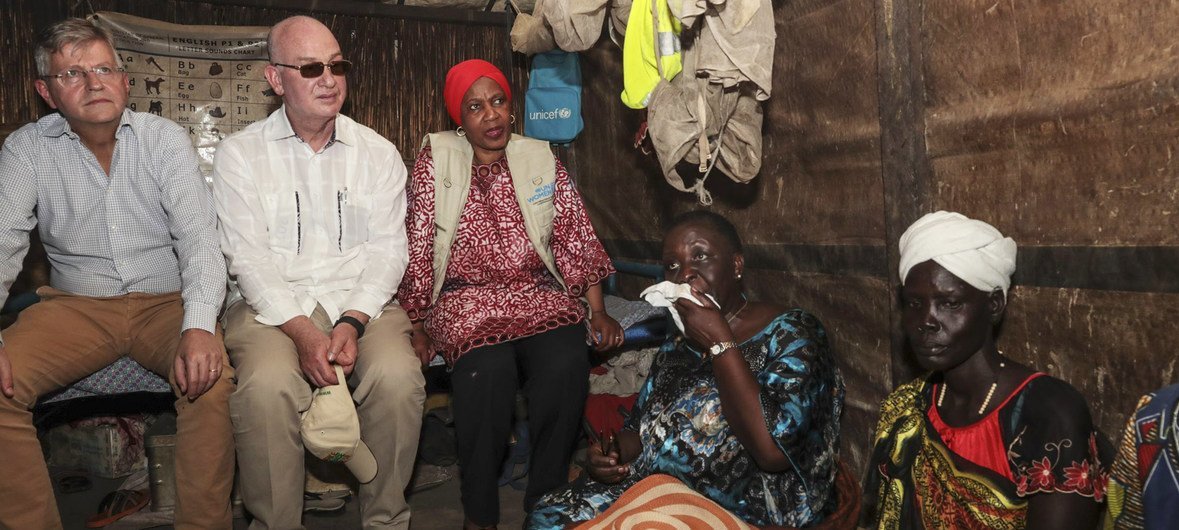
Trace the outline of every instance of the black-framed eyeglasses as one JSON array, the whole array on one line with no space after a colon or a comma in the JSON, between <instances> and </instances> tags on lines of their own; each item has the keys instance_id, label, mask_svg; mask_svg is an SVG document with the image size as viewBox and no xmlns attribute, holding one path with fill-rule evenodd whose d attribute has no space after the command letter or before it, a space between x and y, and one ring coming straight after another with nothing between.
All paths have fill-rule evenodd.
<instances>
[{"instance_id":1,"label":"black-framed eyeglasses","mask_svg":"<svg viewBox=\"0 0 1179 530\"><path fill-rule=\"evenodd\" d=\"M105 82L110 79L112 79L114 75L123 73L125 69L120 67L102 66L98 66L88 69L69 69L56 74L52 74L40 76L41 78L46 79L52 78L56 79L64 86L77 86L84 82L87 73L92 73L101 81Z\"/></svg>"},{"instance_id":2,"label":"black-framed eyeglasses","mask_svg":"<svg viewBox=\"0 0 1179 530\"><path fill-rule=\"evenodd\" d=\"M334 76L343 76L349 72L352 66L351 61L345 60L338 60L327 63L319 62L300 65L294 65L278 63L270 63L274 66L279 66L298 70L301 76L308 79L320 77L323 73L326 67Z\"/></svg>"}]
</instances>

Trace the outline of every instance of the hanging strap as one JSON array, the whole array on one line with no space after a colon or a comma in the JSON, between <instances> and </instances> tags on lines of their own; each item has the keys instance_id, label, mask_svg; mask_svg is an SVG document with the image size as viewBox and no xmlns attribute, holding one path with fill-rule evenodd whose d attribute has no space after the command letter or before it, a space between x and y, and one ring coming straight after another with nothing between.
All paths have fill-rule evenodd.
<instances>
[{"instance_id":1,"label":"hanging strap","mask_svg":"<svg viewBox=\"0 0 1179 530\"><path fill-rule=\"evenodd\" d=\"M654 52L658 74L661 79L665 78L662 60L661 47L660 45L661 41L659 21L658 10L658 0L650 0L652 19L654 42Z\"/></svg>"}]
</instances>

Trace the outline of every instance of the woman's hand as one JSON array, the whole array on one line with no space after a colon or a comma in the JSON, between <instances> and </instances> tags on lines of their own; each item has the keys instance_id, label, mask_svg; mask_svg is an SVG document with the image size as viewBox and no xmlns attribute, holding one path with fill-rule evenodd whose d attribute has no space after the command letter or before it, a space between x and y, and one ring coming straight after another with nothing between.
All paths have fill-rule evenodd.
<instances>
[{"instance_id":1,"label":"woman's hand","mask_svg":"<svg viewBox=\"0 0 1179 530\"><path fill-rule=\"evenodd\" d=\"M594 345L595 351L601 352L621 346L624 339L624 333L619 323L607 314L605 310L592 311L589 321L590 342Z\"/></svg>"},{"instance_id":2,"label":"woman's hand","mask_svg":"<svg viewBox=\"0 0 1179 530\"><path fill-rule=\"evenodd\" d=\"M592 442L587 451L587 472L592 479L600 483L611 484L618 482L630 474L630 465L620 464L620 450L617 437L611 437L607 440Z\"/></svg>"},{"instance_id":3,"label":"woman's hand","mask_svg":"<svg viewBox=\"0 0 1179 530\"><path fill-rule=\"evenodd\" d=\"M425 332L423 323L419 322L413 325L413 331L411 339L412 347L419 358L423 366L427 366L435 354L433 342L429 335Z\"/></svg>"},{"instance_id":4,"label":"woman's hand","mask_svg":"<svg viewBox=\"0 0 1179 530\"><path fill-rule=\"evenodd\" d=\"M717 306L702 292L692 286L692 295L705 305L698 305L690 300L682 298L675 302L675 306L684 325L686 337L696 345L707 349L718 342L735 341L734 334Z\"/></svg>"}]
</instances>

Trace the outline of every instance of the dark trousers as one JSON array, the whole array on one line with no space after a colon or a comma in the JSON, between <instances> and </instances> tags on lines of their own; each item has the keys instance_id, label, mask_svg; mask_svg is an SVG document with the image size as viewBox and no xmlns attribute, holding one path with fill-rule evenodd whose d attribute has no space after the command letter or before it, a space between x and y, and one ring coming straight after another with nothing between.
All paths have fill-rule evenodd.
<instances>
[{"instance_id":1,"label":"dark trousers","mask_svg":"<svg viewBox=\"0 0 1179 530\"><path fill-rule=\"evenodd\" d=\"M529 442L531 450L528 485L525 493L524 507L527 512L541 496L567 482L568 468L578 433L588 388L589 363L584 324L578 323L514 341L474 349L459 358L452 373L452 408L454 417L461 479L461 496L466 518L482 527L497 524L499 520L498 478L510 435L516 393L522 375L527 403Z\"/></svg>"}]
</instances>

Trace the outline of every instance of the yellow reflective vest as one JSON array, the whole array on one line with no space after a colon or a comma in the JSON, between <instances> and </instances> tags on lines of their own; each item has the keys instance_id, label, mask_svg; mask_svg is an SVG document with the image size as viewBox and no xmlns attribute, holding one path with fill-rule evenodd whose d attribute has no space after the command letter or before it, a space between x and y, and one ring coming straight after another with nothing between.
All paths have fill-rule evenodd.
<instances>
[{"instance_id":1,"label":"yellow reflective vest","mask_svg":"<svg viewBox=\"0 0 1179 530\"><path fill-rule=\"evenodd\" d=\"M623 47L623 80L624 88L620 98L628 107L639 109L647 107L651 93L659 81L661 68L663 78L670 80L682 70L680 43L681 24L671 13L666 0L634 0L628 19ZM658 32L655 31L655 18L658 18Z\"/></svg>"}]
</instances>

